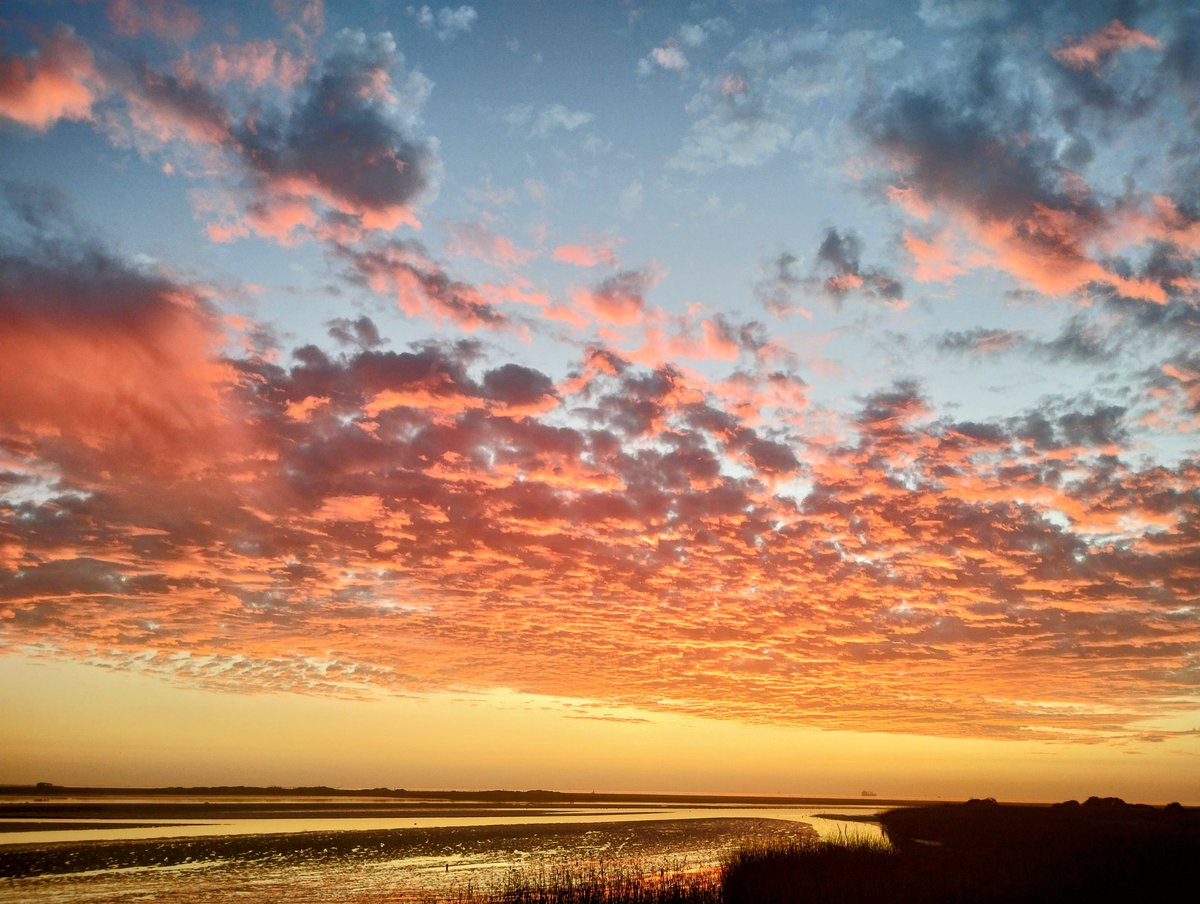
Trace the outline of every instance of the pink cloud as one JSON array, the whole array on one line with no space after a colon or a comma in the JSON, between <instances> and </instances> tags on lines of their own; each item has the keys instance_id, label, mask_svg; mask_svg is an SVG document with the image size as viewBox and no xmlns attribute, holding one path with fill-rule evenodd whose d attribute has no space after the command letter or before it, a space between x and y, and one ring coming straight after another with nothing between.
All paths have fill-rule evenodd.
<instances>
[{"instance_id":1,"label":"pink cloud","mask_svg":"<svg viewBox=\"0 0 1200 904\"><path fill-rule=\"evenodd\" d=\"M646 307L644 295L662 279L663 273L657 266L652 265L642 269L621 271L605 279L593 289L581 289L575 293L574 300L576 305L586 310L598 320L607 325L617 327L626 327L637 323L643 319Z\"/></svg>"},{"instance_id":2,"label":"pink cloud","mask_svg":"<svg viewBox=\"0 0 1200 904\"><path fill-rule=\"evenodd\" d=\"M518 247L506 236L495 232L482 222L459 222L451 225L447 252L455 256L475 259L506 269L526 263L535 256L536 252Z\"/></svg>"},{"instance_id":3,"label":"pink cloud","mask_svg":"<svg viewBox=\"0 0 1200 904\"><path fill-rule=\"evenodd\" d=\"M304 81L313 63L310 58L291 52L276 41L268 39L237 44L211 44L195 54L189 54L177 67L197 78L202 74L206 82L216 86L241 84L257 88L272 85L288 91L295 89Z\"/></svg>"},{"instance_id":4,"label":"pink cloud","mask_svg":"<svg viewBox=\"0 0 1200 904\"><path fill-rule=\"evenodd\" d=\"M109 0L106 11L114 31L125 36L134 36L148 31L161 39L187 40L195 36L202 27L202 20L198 12L182 0Z\"/></svg>"},{"instance_id":5,"label":"pink cloud","mask_svg":"<svg viewBox=\"0 0 1200 904\"><path fill-rule=\"evenodd\" d=\"M88 272L89 263L81 261L73 273L64 261L57 264L65 270L52 276L33 261L11 277L19 281L5 288L0 308L6 327L0 334L0 418L14 428L49 435L56 434L91 447L98 455L124 461L121 467L169 468L195 456L201 437L216 451L233 420L227 409L226 395L237 379L233 369L219 358L224 334L197 290L162 277L138 273L116 262L97 272Z\"/></svg>"},{"instance_id":6,"label":"pink cloud","mask_svg":"<svg viewBox=\"0 0 1200 904\"><path fill-rule=\"evenodd\" d=\"M207 149L224 149L231 146L230 119L223 102L196 80L183 79L145 67L137 70L120 72L114 79L114 84L122 94L126 104L129 121L140 140L149 140L160 146L176 141Z\"/></svg>"},{"instance_id":7,"label":"pink cloud","mask_svg":"<svg viewBox=\"0 0 1200 904\"><path fill-rule=\"evenodd\" d=\"M1022 282L1048 295L1061 296L1082 292L1090 283L1107 284L1126 296L1157 304L1165 304L1168 298L1162 286L1152 279L1126 276L1105 266L1097 258L1096 251L1125 243L1122 237L1133 238L1124 225L1125 215L1119 211L1105 213L1089 208L1078 210L1041 203L1007 217L992 215L954 199L942 205L941 211L971 243L963 251L952 251L940 238L928 242L906 231L904 243L916 261L915 275L920 279L945 279L963 273L969 267L989 266L1009 273ZM1170 231L1159 225L1164 234Z\"/></svg>"},{"instance_id":8,"label":"pink cloud","mask_svg":"<svg viewBox=\"0 0 1200 904\"><path fill-rule=\"evenodd\" d=\"M558 261L585 268L601 265L616 266L617 260L615 252L611 245L603 243L592 245L562 245L555 248L553 252L553 258Z\"/></svg>"},{"instance_id":9,"label":"pink cloud","mask_svg":"<svg viewBox=\"0 0 1200 904\"><path fill-rule=\"evenodd\" d=\"M241 234L245 234L245 227L249 227L257 234L271 238L285 246L297 241L297 230L313 230L320 220L310 196L291 193L265 195L261 201L246 211ZM224 236L237 237L236 227L222 231L220 226L209 228L209 235L220 241Z\"/></svg>"},{"instance_id":10,"label":"pink cloud","mask_svg":"<svg viewBox=\"0 0 1200 904\"><path fill-rule=\"evenodd\" d=\"M81 120L91 118L93 104L105 91L104 80L96 67L91 50L68 27L58 26L36 52L26 57L0 58L0 115L44 132L60 119Z\"/></svg>"},{"instance_id":11,"label":"pink cloud","mask_svg":"<svg viewBox=\"0 0 1200 904\"><path fill-rule=\"evenodd\" d=\"M922 282L949 282L956 276L965 273L965 269L956 263L956 254L949 231L943 231L927 241L912 233L905 230L903 237L904 243L914 262L913 277Z\"/></svg>"},{"instance_id":12,"label":"pink cloud","mask_svg":"<svg viewBox=\"0 0 1200 904\"><path fill-rule=\"evenodd\" d=\"M1039 290L1052 295L1066 295L1080 290L1092 282L1107 283L1128 296L1160 304L1167 302L1164 290L1153 280L1127 277L1106 268L1087 253L1085 243L1098 234L1095 222L1071 211L1035 204L1027 217L1014 220L996 220L972 223L973 238L993 255L992 264L1011 273Z\"/></svg>"},{"instance_id":13,"label":"pink cloud","mask_svg":"<svg viewBox=\"0 0 1200 904\"><path fill-rule=\"evenodd\" d=\"M1161 45L1153 36L1126 26L1120 20L1114 19L1109 24L1098 30L1073 41L1068 41L1053 53L1054 59L1075 70L1086 69L1098 74L1101 66L1118 52L1140 48L1160 49Z\"/></svg>"},{"instance_id":14,"label":"pink cloud","mask_svg":"<svg viewBox=\"0 0 1200 904\"><path fill-rule=\"evenodd\" d=\"M401 309L410 316L431 316L437 321L448 318L464 329L497 328L506 325L508 319L489 302L476 286L453 279L415 243L393 241L379 244L361 251L344 250L344 254L350 259L352 278L359 279L375 291L395 298Z\"/></svg>"}]
</instances>

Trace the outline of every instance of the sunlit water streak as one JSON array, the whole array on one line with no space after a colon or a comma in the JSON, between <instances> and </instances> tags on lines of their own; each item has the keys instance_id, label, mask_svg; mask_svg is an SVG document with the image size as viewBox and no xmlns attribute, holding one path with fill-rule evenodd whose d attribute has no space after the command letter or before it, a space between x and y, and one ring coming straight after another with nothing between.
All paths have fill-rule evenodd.
<instances>
[{"instance_id":1,"label":"sunlit water streak","mask_svg":"<svg viewBox=\"0 0 1200 904\"><path fill-rule=\"evenodd\" d=\"M0 846L18 844L47 844L56 842L211 837L235 835L284 834L319 831L380 830L464 826L537 825L690 819L709 819L714 817L780 819L808 823L824 838L835 837L847 830L847 826L862 827L867 835L878 835L879 827L869 823L850 823L819 818L816 814L860 815L873 812L875 808L704 807L699 808L561 809L545 809L538 815L446 817L440 816L219 819L213 821L157 819L143 827L130 828L131 819L112 820L119 828L98 827L104 819L55 819L54 823L78 822L88 828L21 831L0 834ZM8 821L36 824L47 820L21 819Z\"/></svg>"}]
</instances>

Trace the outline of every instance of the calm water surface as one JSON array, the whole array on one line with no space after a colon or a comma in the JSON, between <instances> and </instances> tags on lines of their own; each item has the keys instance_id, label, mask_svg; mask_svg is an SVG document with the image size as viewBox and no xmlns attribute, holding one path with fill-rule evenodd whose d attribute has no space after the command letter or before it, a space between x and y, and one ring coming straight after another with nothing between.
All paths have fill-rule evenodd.
<instances>
[{"instance_id":1,"label":"calm water surface","mask_svg":"<svg viewBox=\"0 0 1200 904\"><path fill-rule=\"evenodd\" d=\"M15 844L45 844L57 842L199 837L307 832L468 826L622 822L626 821L708 819L716 817L780 819L808 823L824 838L835 838L851 829L872 837L882 837L878 824L819 819L815 814L863 815L878 812L875 807L806 807L750 807L683 807L568 809L539 808L539 815L525 814L474 816L326 817L290 818L286 817L207 820L158 819L143 827L130 828L131 819L110 820L119 828L99 827L103 819L54 820L55 824L78 822L83 828L7 832L0 834L0 846ZM47 820L17 819L9 822L36 824Z\"/></svg>"}]
</instances>

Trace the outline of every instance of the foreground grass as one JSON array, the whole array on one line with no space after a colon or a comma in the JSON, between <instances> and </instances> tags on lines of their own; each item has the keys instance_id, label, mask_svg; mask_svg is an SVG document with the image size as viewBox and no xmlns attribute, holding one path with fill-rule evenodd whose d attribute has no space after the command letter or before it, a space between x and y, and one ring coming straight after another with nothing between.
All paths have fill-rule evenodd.
<instances>
[{"instance_id":1,"label":"foreground grass","mask_svg":"<svg viewBox=\"0 0 1200 904\"><path fill-rule=\"evenodd\" d=\"M884 842L868 842L848 838L834 844L809 840L764 842L746 846L728 854L720 866L693 867L685 863L648 867L626 863L560 863L513 871L502 880L482 887L467 886L451 899L454 904L670 904L719 904L792 899L789 891L796 866L813 876L813 867L836 872L847 857L889 855L890 847Z\"/></svg>"},{"instance_id":2,"label":"foreground grass","mask_svg":"<svg viewBox=\"0 0 1200 904\"><path fill-rule=\"evenodd\" d=\"M891 812L882 819L894 844L847 835L835 843L810 840L775 842L745 847L728 855L721 866L702 870L560 865L533 873L514 873L498 887L461 892L455 904L502 902L509 904L798 904L835 901L839 904L955 902L1064 902L1114 900L1145 901L1177 899L1180 889L1194 887L1196 862L1200 862L1200 810L1132 807L1119 801L1096 800L1084 805L1045 807L1003 806L991 801Z\"/></svg>"},{"instance_id":3,"label":"foreground grass","mask_svg":"<svg viewBox=\"0 0 1200 904\"><path fill-rule=\"evenodd\" d=\"M715 868L691 869L684 863L651 869L630 863L610 864L580 864L560 863L526 870L515 870L504 879L481 889L468 887L452 897L453 904L483 904L487 902L503 902L507 904L712 904L722 900L720 872Z\"/></svg>"}]
</instances>

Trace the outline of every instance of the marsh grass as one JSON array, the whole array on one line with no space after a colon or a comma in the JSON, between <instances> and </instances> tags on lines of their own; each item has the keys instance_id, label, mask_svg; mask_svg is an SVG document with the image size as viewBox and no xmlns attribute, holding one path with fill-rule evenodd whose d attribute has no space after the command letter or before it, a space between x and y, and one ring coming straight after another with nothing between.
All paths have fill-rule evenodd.
<instances>
[{"instance_id":1,"label":"marsh grass","mask_svg":"<svg viewBox=\"0 0 1200 904\"><path fill-rule=\"evenodd\" d=\"M450 900L455 904L482 904L487 901L508 904L712 904L721 900L721 874L717 867L697 867L681 861L651 866L636 862L579 862L563 860L547 862L511 871L501 879L479 886L469 885L459 890Z\"/></svg>"},{"instance_id":2,"label":"marsh grass","mask_svg":"<svg viewBox=\"0 0 1200 904\"><path fill-rule=\"evenodd\" d=\"M1200 811L1092 807L1092 811L994 805L959 805L886 815L883 821L895 843L846 831L833 840L800 839L751 842L727 853L720 866L693 869L684 864L649 868L625 864L555 864L512 873L495 888L464 890L454 904L783 904L811 902L922 904L926 902L1004 904L1011 902L1068 902L1099 900L1166 900L1194 883L1194 864L1200 861Z\"/></svg>"},{"instance_id":3,"label":"marsh grass","mask_svg":"<svg viewBox=\"0 0 1200 904\"><path fill-rule=\"evenodd\" d=\"M814 839L754 841L726 851L719 864L696 865L681 861L663 863L554 861L511 870L504 878L487 884L463 886L451 899L452 904L669 904L723 904L727 902L790 901L798 870L819 883L812 889L833 889L838 879L863 861L892 854L886 841L861 837L847 831L834 840L823 843ZM818 873L828 874L828 881L820 881Z\"/></svg>"}]
</instances>

